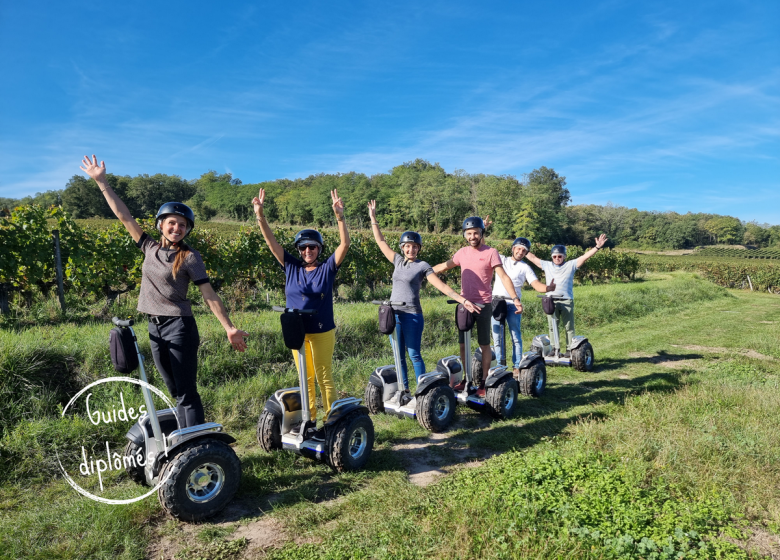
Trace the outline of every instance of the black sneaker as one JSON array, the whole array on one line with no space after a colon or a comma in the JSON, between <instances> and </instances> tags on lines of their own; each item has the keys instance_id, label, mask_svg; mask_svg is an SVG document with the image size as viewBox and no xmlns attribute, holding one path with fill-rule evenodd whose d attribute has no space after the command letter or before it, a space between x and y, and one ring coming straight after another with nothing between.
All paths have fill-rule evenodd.
<instances>
[{"instance_id":1,"label":"black sneaker","mask_svg":"<svg viewBox=\"0 0 780 560\"><path fill-rule=\"evenodd\" d=\"M561 355L561 357L569 359L571 358L571 352L567 351Z\"/></svg>"},{"instance_id":2,"label":"black sneaker","mask_svg":"<svg viewBox=\"0 0 780 560\"><path fill-rule=\"evenodd\" d=\"M315 424L315 427L309 428L306 434L306 439L309 439L319 441L325 441L325 432L324 428L317 429Z\"/></svg>"},{"instance_id":3,"label":"black sneaker","mask_svg":"<svg viewBox=\"0 0 780 560\"><path fill-rule=\"evenodd\" d=\"M291 429L291 433L296 436L302 433L306 436L308 436L308 433L316 429L316 423L310 420L303 424L304 423L299 424Z\"/></svg>"}]
</instances>

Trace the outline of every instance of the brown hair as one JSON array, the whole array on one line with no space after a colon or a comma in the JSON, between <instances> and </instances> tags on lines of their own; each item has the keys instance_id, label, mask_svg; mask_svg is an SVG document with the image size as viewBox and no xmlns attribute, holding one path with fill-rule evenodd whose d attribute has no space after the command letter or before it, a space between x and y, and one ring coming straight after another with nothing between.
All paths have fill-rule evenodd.
<instances>
[{"instance_id":1,"label":"brown hair","mask_svg":"<svg viewBox=\"0 0 780 560\"><path fill-rule=\"evenodd\" d=\"M177 246L177 250L176 255L172 269L172 274L174 281L178 272L183 264L185 259L189 253L190 248L184 243L179 243Z\"/></svg>"}]
</instances>

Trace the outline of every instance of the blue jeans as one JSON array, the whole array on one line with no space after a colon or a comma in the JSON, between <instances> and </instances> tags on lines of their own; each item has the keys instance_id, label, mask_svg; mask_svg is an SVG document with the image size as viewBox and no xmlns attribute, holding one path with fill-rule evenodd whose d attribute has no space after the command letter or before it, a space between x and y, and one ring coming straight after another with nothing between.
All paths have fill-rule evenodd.
<instances>
[{"instance_id":1,"label":"blue jeans","mask_svg":"<svg viewBox=\"0 0 780 560\"><path fill-rule=\"evenodd\" d=\"M514 314L517 308L513 303L507 302L507 314L506 325L508 326L513 344L513 351L512 360L514 367L518 367L522 357L521 318L523 314ZM491 321L494 349L498 362L503 362L506 358L504 347L504 340L502 337L501 326L499 322L492 318Z\"/></svg>"},{"instance_id":2,"label":"blue jeans","mask_svg":"<svg viewBox=\"0 0 780 560\"><path fill-rule=\"evenodd\" d=\"M396 313L397 327L401 361L401 373L405 386L409 387L407 362L405 353L408 352L410 358L415 372L416 380L425 372L425 365L420 351L422 334L424 326L424 319L422 314L412 313ZM391 347L393 338L391 334L389 337L391 341Z\"/></svg>"}]
</instances>

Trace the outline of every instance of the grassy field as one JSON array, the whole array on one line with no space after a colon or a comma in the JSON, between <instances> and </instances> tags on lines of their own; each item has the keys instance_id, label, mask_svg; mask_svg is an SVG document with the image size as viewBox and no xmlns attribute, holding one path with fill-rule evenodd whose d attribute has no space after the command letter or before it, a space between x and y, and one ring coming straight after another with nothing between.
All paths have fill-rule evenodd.
<instances>
[{"instance_id":1,"label":"grassy field","mask_svg":"<svg viewBox=\"0 0 780 560\"><path fill-rule=\"evenodd\" d=\"M17 558L691 558L759 558L780 556L780 427L780 302L775 295L725 290L688 273L649 275L641 282L576 287L577 334L587 334L595 349L597 368L586 375L567 369L548 369L548 390L541 399L522 399L515 419L496 423L467 409L459 409L457 422L447 434L429 435L414 422L375 416L376 445L365 472L336 475L327 468L291 454L265 454L254 441L254 427L263 402L274 389L296 384L290 357L280 338L277 315L265 310L235 314L234 322L252 334L249 351L239 356L226 348L223 332L214 318L201 313L200 381L208 418L224 423L239 440L236 450L242 461L243 477L237 498L218 518L199 524L184 524L163 515L154 497L128 506L106 506L81 497L62 480L51 450L89 444L97 437L89 422L60 420L60 406L79 386L112 374L107 356L107 323L85 320L0 330L0 427L3 431L0 443L0 557ZM376 307L366 304L337 305L337 388L360 397L372 368L392 362L388 342L376 332ZM430 370L440 356L456 353L453 310L442 297L423 299L426 321L423 355ZM545 329L544 318L533 292L525 292L524 343ZM116 495L133 495L136 487L116 474ZM148 339L141 335L142 348L149 355ZM121 443L122 431L110 435Z\"/></svg>"}]
</instances>

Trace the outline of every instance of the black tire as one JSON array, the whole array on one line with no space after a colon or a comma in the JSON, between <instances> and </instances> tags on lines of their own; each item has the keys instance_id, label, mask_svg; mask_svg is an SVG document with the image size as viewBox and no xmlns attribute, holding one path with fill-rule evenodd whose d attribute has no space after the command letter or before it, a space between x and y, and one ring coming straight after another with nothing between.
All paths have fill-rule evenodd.
<instances>
[{"instance_id":1,"label":"black tire","mask_svg":"<svg viewBox=\"0 0 780 560\"><path fill-rule=\"evenodd\" d=\"M454 392L448 385L439 385L429 390L418 398L416 413L419 424L425 429L435 433L441 432L445 430L453 420L457 403Z\"/></svg>"},{"instance_id":2,"label":"black tire","mask_svg":"<svg viewBox=\"0 0 780 560\"><path fill-rule=\"evenodd\" d=\"M256 432L258 442L264 451L269 452L282 449L281 430L281 422L274 414L269 411L264 409L261 414L258 423Z\"/></svg>"},{"instance_id":3,"label":"black tire","mask_svg":"<svg viewBox=\"0 0 780 560\"><path fill-rule=\"evenodd\" d=\"M145 475L143 466L139 466L134 463L126 465L125 470L129 478L136 483L144 486L148 486ZM145 454L145 449L130 440L129 440L124 450L124 457L133 457L136 461L139 453L143 459Z\"/></svg>"},{"instance_id":4,"label":"black tire","mask_svg":"<svg viewBox=\"0 0 780 560\"><path fill-rule=\"evenodd\" d=\"M359 470L364 467L370 456L374 441L374 426L369 416L363 412L358 412L346 417L329 430L326 440L326 446L329 462L332 468L339 472Z\"/></svg>"},{"instance_id":5,"label":"black tire","mask_svg":"<svg viewBox=\"0 0 780 560\"><path fill-rule=\"evenodd\" d=\"M482 364L481 360L478 360L476 356L472 353L472 363L471 368L473 379L473 385L478 386L483 382L483 371Z\"/></svg>"},{"instance_id":6,"label":"black tire","mask_svg":"<svg viewBox=\"0 0 780 560\"><path fill-rule=\"evenodd\" d=\"M372 384L369 382L365 390L364 397L365 403L368 409L371 414L379 414L384 412L385 410L382 398L383 396L383 389Z\"/></svg>"},{"instance_id":7,"label":"black tire","mask_svg":"<svg viewBox=\"0 0 780 560\"><path fill-rule=\"evenodd\" d=\"M485 398L486 408L489 414L495 418L502 419L507 419L513 417L518 401L518 391L516 381L510 376L506 376L495 386L487 389Z\"/></svg>"},{"instance_id":8,"label":"black tire","mask_svg":"<svg viewBox=\"0 0 780 560\"><path fill-rule=\"evenodd\" d=\"M233 498L238 488L241 476L241 464L234 450L223 442L211 439L201 439L182 449L163 467L159 477L164 481L158 491L158 497L163 508L176 518L187 521L197 521L213 516L222 510Z\"/></svg>"},{"instance_id":9,"label":"black tire","mask_svg":"<svg viewBox=\"0 0 780 560\"><path fill-rule=\"evenodd\" d=\"M585 342L571 351L572 364L577 371L584 372L588 372L593 369L594 361L594 352L590 342Z\"/></svg>"},{"instance_id":10,"label":"black tire","mask_svg":"<svg viewBox=\"0 0 780 560\"><path fill-rule=\"evenodd\" d=\"M520 369L519 379L517 379L520 393L526 396L537 398L543 394L546 387L546 367L543 361L537 359L527 368Z\"/></svg>"}]
</instances>

